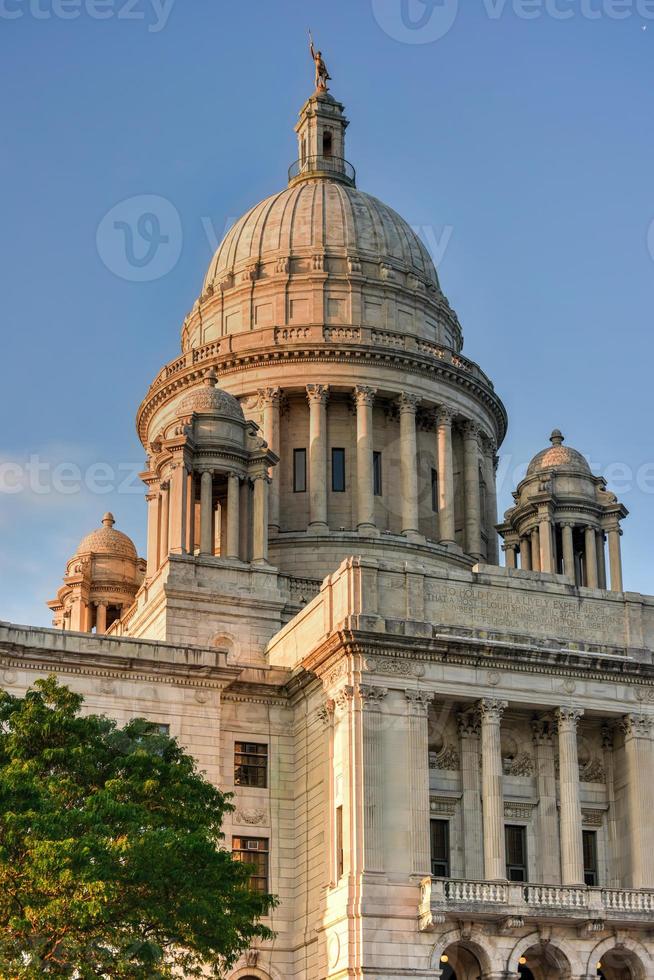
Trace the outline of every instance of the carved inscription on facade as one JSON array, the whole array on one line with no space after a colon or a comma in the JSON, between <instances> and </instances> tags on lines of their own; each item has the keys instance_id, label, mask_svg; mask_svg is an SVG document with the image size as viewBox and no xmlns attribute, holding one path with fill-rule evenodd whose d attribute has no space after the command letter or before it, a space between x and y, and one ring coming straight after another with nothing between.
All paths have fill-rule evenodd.
<instances>
[{"instance_id":1,"label":"carved inscription on facade","mask_svg":"<svg viewBox=\"0 0 654 980\"><path fill-rule=\"evenodd\" d=\"M552 635L609 643L624 644L624 639L620 613L607 603L588 602L552 595L533 595L498 589L448 584L438 585L434 583L425 591L425 598L429 605L429 615L432 620L448 624L497 628L509 628L513 631L535 631Z\"/></svg>"}]
</instances>

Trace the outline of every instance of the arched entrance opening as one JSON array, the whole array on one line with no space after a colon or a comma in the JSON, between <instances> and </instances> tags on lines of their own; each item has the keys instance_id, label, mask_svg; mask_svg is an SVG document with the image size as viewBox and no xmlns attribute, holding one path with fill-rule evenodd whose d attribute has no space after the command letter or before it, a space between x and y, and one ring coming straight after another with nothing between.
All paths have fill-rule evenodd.
<instances>
[{"instance_id":1,"label":"arched entrance opening","mask_svg":"<svg viewBox=\"0 0 654 980\"><path fill-rule=\"evenodd\" d=\"M535 944L524 951L518 960L517 971L522 980L569 980L571 973L570 966L564 954L557 948L548 944Z\"/></svg>"},{"instance_id":2,"label":"arched entrance opening","mask_svg":"<svg viewBox=\"0 0 654 980\"><path fill-rule=\"evenodd\" d=\"M482 968L476 955L460 943L453 943L445 949L440 958L441 980L481 980L482 974Z\"/></svg>"},{"instance_id":3,"label":"arched entrance opening","mask_svg":"<svg viewBox=\"0 0 654 980\"><path fill-rule=\"evenodd\" d=\"M625 948L617 947L606 951L596 963L597 975L602 980L644 980L646 974L642 965L636 954Z\"/></svg>"}]
</instances>

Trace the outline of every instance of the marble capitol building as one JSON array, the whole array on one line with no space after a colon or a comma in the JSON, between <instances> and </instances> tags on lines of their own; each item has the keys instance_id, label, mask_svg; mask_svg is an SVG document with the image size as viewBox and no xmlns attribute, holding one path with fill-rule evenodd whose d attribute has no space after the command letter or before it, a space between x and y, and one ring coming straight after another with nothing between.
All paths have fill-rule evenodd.
<instances>
[{"instance_id":1,"label":"marble capitol building","mask_svg":"<svg viewBox=\"0 0 654 980\"><path fill-rule=\"evenodd\" d=\"M397 980L408 977L452 980L645 979L654 976L654 598L623 590L620 544L625 507L557 430L533 459L501 524L497 516L496 466L508 419L490 378L462 353L463 335L428 252L410 226L391 208L359 189L346 152L344 107L328 92L325 66L317 52L317 88L302 108L296 128L299 149L285 188L254 207L231 228L212 260L199 297L181 328L181 352L154 378L137 413L137 429L146 454L147 554L142 558L108 513L72 555L51 608L54 630L0 624L1 684L17 694L51 671L85 696L87 709L125 719L140 714L165 727L192 753L212 781L235 796L224 845L255 868L252 886L278 894L281 903L267 920L277 937L244 955L227 980Z\"/></svg>"}]
</instances>

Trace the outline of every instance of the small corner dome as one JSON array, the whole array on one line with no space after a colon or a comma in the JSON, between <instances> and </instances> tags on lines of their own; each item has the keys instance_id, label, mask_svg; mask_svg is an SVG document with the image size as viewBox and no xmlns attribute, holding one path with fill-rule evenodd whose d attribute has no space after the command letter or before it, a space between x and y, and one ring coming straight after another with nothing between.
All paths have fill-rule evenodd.
<instances>
[{"instance_id":1,"label":"small corner dome","mask_svg":"<svg viewBox=\"0 0 654 980\"><path fill-rule=\"evenodd\" d=\"M178 410L179 416L189 416L194 413L201 414L218 415L244 422L245 420L244 414L238 399L232 395L217 387L217 377L212 368L205 376L202 385L195 388L181 401Z\"/></svg>"},{"instance_id":2,"label":"small corner dome","mask_svg":"<svg viewBox=\"0 0 654 980\"><path fill-rule=\"evenodd\" d=\"M111 513L107 513L102 518L101 527L93 531L81 540L76 550L76 555L90 554L126 558L137 560L138 556L135 545L127 535L114 528L115 520Z\"/></svg>"},{"instance_id":3,"label":"small corner dome","mask_svg":"<svg viewBox=\"0 0 654 980\"><path fill-rule=\"evenodd\" d=\"M527 469L527 476L533 476L542 472L559 469L573 470L580 474L591 477L592 473L589 465L583 454L571 447L563 446L564 438L560 430L555 429L550 438L551 445L534 456Z\"/></svg>"}]
</instances>

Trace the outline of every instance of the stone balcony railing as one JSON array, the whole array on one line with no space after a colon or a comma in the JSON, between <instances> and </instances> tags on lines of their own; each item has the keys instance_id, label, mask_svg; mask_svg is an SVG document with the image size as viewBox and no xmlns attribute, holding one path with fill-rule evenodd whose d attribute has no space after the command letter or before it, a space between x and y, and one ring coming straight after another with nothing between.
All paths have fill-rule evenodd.
<instances>
[{"instance_id":1,"label":"stone balcony railing","mask_svg":"<svg viewBox=\"0 0 654 980\"><path fill-rule=\"evenodd\" d=\"M462 911L488 919L513 921L516 927L527 919L556 919L575 920L586 924L589 931L598 931L605 921L616 923L642 923L651 925L654 914L654 890L618 889L582 886L578 887L524 883L496 882L425 878L421 883L419 912L420 926L423 931L430 931L444 921L448 913L460 916Z\"/></svg>"}]
</instances>

